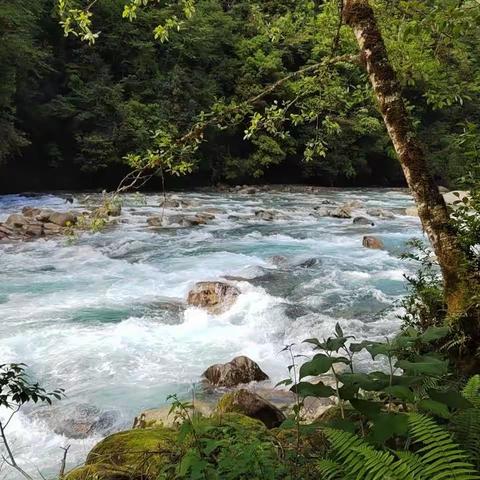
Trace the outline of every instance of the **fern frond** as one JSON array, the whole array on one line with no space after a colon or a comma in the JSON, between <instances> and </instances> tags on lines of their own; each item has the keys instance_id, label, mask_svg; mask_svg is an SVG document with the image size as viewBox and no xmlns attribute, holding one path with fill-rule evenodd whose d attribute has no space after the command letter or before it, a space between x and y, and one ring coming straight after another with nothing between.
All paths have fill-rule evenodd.
<instances>
[{"instance_id":1,"label":"fern frond","mask_svg":"<svg viewBox=\"0 0 480 480\"><path fill-rule=\"evenodd\" d=\"M363 439L353 434L346 432L329 428L325 428L324 433L329 441L334 454L333 457L336 463L341 465L345 474L344 479L381 480L410 480L410 477L404 478L396 476L392 468L397 459L390 452L386 451L377 450L369 444Z\"/></svg>"},{"instance_id":2,"label":"fern frond","mask_svg":"<svg viewBox=\"0 0 480 480\"><path fill-rule=\"evenodd\" d=\"M319 471L322 473L322 480L341 480L345 478L345 474L343 468L336 462L332 460L327 459L323 459L318 462Z\"/></svg>"},{"instance_id":3,"label":"fern frond","mask_svg":"<svg viewBox=\"0 0 480 480\"><path fill-rule=\"evenodd\" d=\"M480 409L480 375L478 374L471 377L463 389L462 394L475 408Z\"/></svg>"},{"instance_id":4,"label":"fern frond","mask_svg":"<svg viewBox=\"0 0 480 480\"><path fill-rule=\"evenodd\" d=\"M459 411L452 417L451 421L455 439L469 454L477 469L480 468L480 409L474 408L470 408L470 409Z\"/></svg>"},{"instance_id":5,"label":"fern frond","mask_svg":"<svg viewBox=\"0 0 480 480\"><path fill-rule=\"evenodd\" d=\"M416 452L421 458L423 466L423 475L430 480L480 480L480 476L475 470L474 466L469 462L468 454L457 445L452 439L449 433L439 426L430 418L417 413L413 413L409 415L409 424L411 434L416 443L420 443L425 445Z\"/></svg>"}]
</instances>

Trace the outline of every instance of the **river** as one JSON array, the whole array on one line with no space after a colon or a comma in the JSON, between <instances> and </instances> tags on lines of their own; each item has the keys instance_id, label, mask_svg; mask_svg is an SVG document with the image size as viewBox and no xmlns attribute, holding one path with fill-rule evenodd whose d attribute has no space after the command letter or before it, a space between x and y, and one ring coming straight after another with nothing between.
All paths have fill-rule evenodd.
<instances>
[{"instance_id":1,"label":"river","mask_svg":"<svg viewBox=\"0 0 480 480\"><path fill-rule=\"evenodd\" d=\"M308 337L330 335L337 320L347 332L359 338L379 339L393 334L399 327L399 302L405 293L404 275L415 267L400 258L408 239L422 237L419 218L404 215L404 209L414 203L405 190L356 189L350 190L321 189L316 193L286 193L273 191L252 195L191 192L176 195L192 203L187 211L202 212L209 208L217 209L216 218L203 227L154 229L146 225L146 217L161 213L159 194L124 195L122 215L117 226L102 232L84 234L76 239L59 238L17 243L0 243L0 363L25 362L32 377L49 388L64 387L67 397L50 409L29 408L14 417L7 430L19 463L29 471L55 472L60 462L62 445L70 444L69 467L81 462L92 445L102 437L99 431L83 439L67 438L57 423L93 411L106 431L129 427L134 416L146 408L162 405L169 393L187 394L207 366L244 354L257 361L274 382L286 377L287 358L279 352L285 344L298 343ZM204 311L182 305L189 290L196 281L221 279L226 275L241 278L234 281L242 293L233 307L222 315L210 316ZM312 216L315 207L327 202L341 203L356 200L362 204L355 214L364 215L367 208L379 207L394 212L394 219L372 218L376 226L352 225L352 220ZM76 194L73 206L66 203L63 195L48 194L32 196L10 195L0 196L0 220L28 205L64 210L82 208L86 195ZM362 236L372 233L385 243L384 251L362 248ZM258 208L273 209L281 213L275 221L261 221L253 215ZM287 257L280 267L271 258L276 255ZM0 478L15 478L14 474L3 469Z\"/></svg>"}]
</instances>

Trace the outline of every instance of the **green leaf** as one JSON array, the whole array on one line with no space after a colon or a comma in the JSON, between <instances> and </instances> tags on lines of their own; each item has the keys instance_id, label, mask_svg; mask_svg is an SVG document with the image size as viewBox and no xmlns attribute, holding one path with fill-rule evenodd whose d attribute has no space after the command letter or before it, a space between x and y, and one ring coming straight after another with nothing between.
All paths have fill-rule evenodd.
<instances>
[{"instance_id":1,"label":"green leaf","mask_svg":"<svg viewBox=\"0 0 480 480\"><path fill-rule=\"evenodd\" d=\"M448 362L432 356L418 356L414 361L402 360L398 361L395 365L396 367L401 368L408 373L412 373L416 375L442 376L448 374Z\"/></svg>"},{"instance_id":2,"label":"green leaf","mask_svg":"<svg viewBox=\"0 0 480 480\"><path fill-rule=\"evenodd\" d=\"M467 409L473 407L472 403L467 400L460 392L452 390L446 392L433 389L429 389L428 393L431 399L444 404L453 409Z\"/></svg>"},{"instance_id":3,"label":"green leaf","mask_svg":"<svg viewBox=\"0 0 480 480\"><path fill-rule=\"evenodd\" d=\"M364 415L370 418L380 413L383 406L383 403L366 400L358 399L351 399L350 402L353 408L354 408Z\"/></svg>"},{"instance_id":4,"label":"green leaf","mask_svg":"<svg viewBox=\"0 0 480 480\"><path fill-rule=\"evenodd\" d=\"M344 363L348 364L349 360L344 357L329 357L324 354L317 354L309 361L304 363L300 368L300 379L309 376L315 376L323 374L329 371L333 364L338 363Z\"/></svg>"},{"instance_id":5,"label":"green leaf","mask_svg":"<svg viewBox=\"0 0 480 480\"><path fill-rule=\"evenodd\" d=\"M382 444L393 436L404 436L408 431L408 415L397 413L381 413L373 419L373 428L372 426L370 437L374 443Z\"/></svg>"},{"instance_id":6,"label":"green leaf","mask_svg":"<svg viewBox=\"0 0 480 480\"><path fill-rule=\"evenodd\" d=\"M413 393L407 386L403 385L393 385L385 388L384 391L387 394L393 397L395 397L403 401L410 402L414 402L414 397Z\"/></svg>"},{"instance_id":7,"label":"green leaf","mask_svg":"<svg viewBox=\"0 0 480 480\"><path fill-rule=\"evenodd\" d=\"M324 398L336 395L335 392L331 387L326 385L321 382L314 384L307 382L301 382L293 386L290 390L295 393L296 393L302 397L308 397L308 396Z\"/></svg>"},{"instance_id":8,"label":"green leaf","mask_svg":"<svg viewBox=\"0 0 480 480\"><path fill-rule=\"evenodd\" d=\"M418 405L420 409L428 411L440 417L448 419L451 415L446 405L437 401L430 399L425 399L420 401Z\"/></svg>"},{"instance_id":9,"label":"green leaf","mask_svg":"<svg viewBox=\"0 0 480 480\"><path fill-rule=\"evenodd\" d=\"M430 327L420 336L421 340L427 343L435 341L443 338L448 335L449 331L450 331L449 327Z\"/></svg>"},{"instance_id":10,"label":"green leaf","mask_svg":"<svg viewBox=\"0 0 480 480\"><path fill-rule=\"evenodd\" d=\"M340 382L351 387L355 386L362 389L366 391L380 391L389 385L389 376L381 372L373 372L369 374L361 373L346 373L338 375Z\"/></svg>"}]
</instances>

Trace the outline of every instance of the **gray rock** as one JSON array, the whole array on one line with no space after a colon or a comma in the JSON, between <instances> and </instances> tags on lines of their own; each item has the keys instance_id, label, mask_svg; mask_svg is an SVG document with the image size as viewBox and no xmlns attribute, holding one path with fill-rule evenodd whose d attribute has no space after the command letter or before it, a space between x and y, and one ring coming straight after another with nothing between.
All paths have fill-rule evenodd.
<instances>
[{"instance_id":1,"label":"gray rock","mask_svg":"<svg viewBox=\"0 0 480 480\"><path fill-rule=\"evenodd\" d=\"M220 413L228 413L233 412L242 414L261 421L268 428L275 428L281 425L286 418L285 416L276 406L255 393L245 389L241 389L236 391L225 394L219 401L217 405L217 411Z\"/></svg>"},{"instance_id":2,"label":"gray rock","mask_svg":"<svg viewBox=\"0 0 480 480\"><path fill-rule=\"evenodd\" d=\"M43 235L43 227L42 223L38 222L34 223L31 223L23 227L23 230L27 236L34 237L38 237Z\"/></svg>"},{"instance_id":3,"label":"gray rock","mask_svg":"<svg viewBox=\"0 0 480 480\"><path fill-rule=\"evenodd\" d=\"M52 223L44 223L43 225L43 229L45 234L58 234L62 232L62 227L59 226L59 225Z\"/></svg>"},{"instance_id":4,"label":"gray rock","mask_svg":"<svg viewBox=\"0 0 480 480\"><path fill-rule=\"evenodd\" d=\"M240 294L240 292L235 286L222 282L215 281L217 282L202 282L196 283L193 289L188 293L187 304L206 309L213 314L219 314L224 312L230 308L235 302Z\"/></svg>"},{"instance_id":5,"label":"gray rock","mask_svg":"<svg viewBox=\"0 0 480 480\"><path fill-rule=\"evenodd\" d=\"M17 228L21 228L29 223L27 218L20 214L10 214L5 223L8 227Z\"/></svg>"},{"instance_id":6,"label":"gray rock","mask_svg":"<svg viewBox=\"0 0 480 480\"><path fill-rule=\"evenodd\" d=\"M351 218L351 208L347 206L343 206L332 210L329 213L330 216L336 218L347 219Z\"/></svg>"},{"instance_id":7,"label":"gray rock","mask_svg":"<svg viewBox=\"0 0 480 480\"><path fill-rule=\"evenodd\" d=\"M297 265L298 267L307 269L308 268L312 268L312 267L321 263L319 259L317 258L310 258L303 261Z\"/></svg>"},{"instance_id":8,"label":"gray rock","mask_svg":"<svg viewBox=\"0 0 480 480\"><path fill-rule=\"evenodd\" d=\"M147 223L149 226L156 227L160 227L163 225L162 218L158 216L153 216L148 218L147 219Z\"/></svg>"},{"instance_id":9,"label":"gray rock","mask_svg":"<svg viewBox=\"0 0 480 480\"><path fill-rule=\"evenodd\" d=\"M41 209L27 206L25 207L23 207L21 213L26 217L36 217L41 211Z\"/></svg>"},{"instance_id":10,"label":"gray rock","mask_svg":"<svg viewBox=\"0 0 480 480\"><path fill-rule=\"evenodd\" d=\"M375 226L375 223L373 222L369 219L365 217L355 217L353 220L353 224L360 225L364 225Z\"/></svg>"},{"instance_id":11,"label":"gray rock","mask_svg":"<svg viewBox=\"0 0 480 480\"><path fill-rule=\"evenodd\" d=\"M364 236L363 238L362 245L367 248L374 249L382 249L385 247L384 246L383 242L379 239L373 236Z\"/></svg>"},{"instance_id":12,"label":"gray rock","mask_svg":"<svg viewBox=\"0 0 480 480\"><path fill-rule=\"evenodd\" d=\"M263 381L269 378L267 374L263 372L257 363L245 356L238 356L229 362L224 364L216 364L209 367L202 375L212 387L231 387L256 381Z\"/></svg>"},{"instance_id":13,"label":"gray rock","mask_svg":"<svg viewBox=\"0 0 480 480\"><path fill-rule=\"evenodd\" d=\"M63 227L75 224L77 220L77 217L71 212L54 212L49 215L48 220L49 222L57 225Z\"/></svg>"},{"instance_id":14,"label":"gray rock","mask_svg":"<svg viewBox=\"0 0 480 480\"><path fill-rule=\"evenodd\" d=\"M387 219L391 219L395 218L395 215L391 212L387 210L380 208L370 208L372 209L368 209L366 213L371 216Z\"/></svg>"},{"instance_id":15,"label":"gray rock","mask_svg":"<svg viewBox=\"0 0 480 480\"><path fill-rule=\"evenodd\" d=\"M255 211L255 217L262 220L267 221L272 221L274 220L276 216L275 212L267 210L259 210Z\"/></svg>"}]
</instances>

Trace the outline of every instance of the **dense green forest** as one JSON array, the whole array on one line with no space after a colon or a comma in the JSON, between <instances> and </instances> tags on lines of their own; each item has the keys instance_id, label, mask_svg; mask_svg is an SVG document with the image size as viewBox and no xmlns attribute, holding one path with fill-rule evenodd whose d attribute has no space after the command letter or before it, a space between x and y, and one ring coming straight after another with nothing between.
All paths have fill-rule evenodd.
<instances>
[{"instance_id":1,"label":"dense green forest","mask_svg":"<svg viewBox=\"0 0 480 480\"><path fill-rule=\"evenodd\" d=\"M123 3L112 0L97 3L92 28L101 34L94 46L72 35L64 37L53 0L9 0L0 3L0 86L0 190L113 187L128 170L123 159L126 155L150 149L154 131L180 135L192 125L199 114L221 103L228 104L250 98L288 74L336 53L348 53L353 41L347 29L338 32L342 42L335 42L338 19L335 2L316 2L232 0L200 0L197 4L194 19L186 20L178 31L173 28L166 43L154 38L153 29L176 13L176 5L160 9L153 5L138 11L135 21L122 20ZM255 135L244 139L250 120L238 121L222 129L208 128L205 141L197 152L193 174L180 182L185 185L263 182L305 182L323 185L403 185L403 178L363 72L352 66L343 66L326 75L293 77L254 105L257 112L276 104L289 107L288 134L265 126ZM443 12L429 6L439 2L388 2L388 10L378 1L378 18L383 27L389 53L399 75L408 105L439 183L453 185L473 156L480 113L478 12L467 16L459 11L457 1L442 1Z\"/></svg>"}]
</instances>

